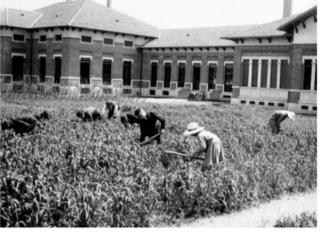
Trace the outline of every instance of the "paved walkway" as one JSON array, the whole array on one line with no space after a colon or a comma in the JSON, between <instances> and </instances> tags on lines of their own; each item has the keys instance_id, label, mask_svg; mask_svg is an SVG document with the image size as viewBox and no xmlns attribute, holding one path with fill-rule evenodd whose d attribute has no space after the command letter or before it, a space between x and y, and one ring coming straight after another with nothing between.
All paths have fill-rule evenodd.
<instances>
[{"instance_id":1,"label":"paved walkway","mask_svg":"<svg viewBox=\"0 0 320 232\"><path fill-rule=\"evenodd\" d=\"M299 215L304 212L312 213L317 211L317 195L315 191L310 193L299 194L293 195L289 195L284 196L277 200L272 200L271 202L259 205L259 206L248 209L238 212L230 214L218 216L214 216L209 218L205 218L197 220L189 224L179 225L181 227L273 227L278 219L289 216L293 218Z\"/></svg>"},{"instance_id":2,"label":"paved walkway","mask_svg":"<svg viewBox=\"0 0 320 232\"><path fill-rule=\"evenodd\" d=\"M212 102L208 101L189 101L186 99L168 98L142 98L138 99L148 103L152 103L167 104L171 104L188 105L205 105L212 104Z\"/></svg>"}]
</instances>

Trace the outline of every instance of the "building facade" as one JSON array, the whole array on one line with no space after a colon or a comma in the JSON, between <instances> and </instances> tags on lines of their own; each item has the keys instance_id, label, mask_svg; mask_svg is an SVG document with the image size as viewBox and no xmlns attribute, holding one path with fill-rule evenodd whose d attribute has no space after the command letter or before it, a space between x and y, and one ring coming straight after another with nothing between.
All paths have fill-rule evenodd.
<instances>
[{"instance_id":1,"label":"building facade","mask_svg":"<svg viewBox=\"0 0 320 232\"><path fill-rule=\"evenodd\" d=\"M292 17L284 7L286 17L276 21L260 25L160 30L147 24L122 14L112 9L89 0L77 0L58 3L32 12L9 9L2 9L0 18L1 44L0 66L1 92L29 92L78 96L82 94L100 95L119 94L166 97L177 97L186 98L192 92L199 92L206 99L230 102L236 104L268 106L290 109L297 112L316 113L317 106L317 8L315 7Z\"/></svg>"}]
</instances>

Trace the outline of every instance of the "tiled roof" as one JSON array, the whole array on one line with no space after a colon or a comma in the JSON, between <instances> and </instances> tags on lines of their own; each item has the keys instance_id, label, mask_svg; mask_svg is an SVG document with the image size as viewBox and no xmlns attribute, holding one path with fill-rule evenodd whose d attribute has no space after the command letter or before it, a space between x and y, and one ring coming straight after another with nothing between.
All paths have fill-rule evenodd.
<instances>
[{"instance_id":1,"label":"tiled roof","mask_svg":"<svg viewBox=\"0 0 320 232\"><path fill-rule=\"evenodd\" d=\"M162 30L159 38L147 43L144 47L148 48L179 47L201 47L224 46L233 46L235 42L228 40L220 38L233 31L239 31L246 30L249 26L223 26L221 27L213 27L199 28L177 29L172 29Z\"/></svg>"},{"instance_id":2,"label":"tiled roof","mask_svg":"<svg viewBox=\"0 0 320 232\"><path fill-rule=\"evenodd\" d=\"M287 32L279 30L278 31L278 27L282 24L287 22L295 16L291 16L285 18L268 23L264 24L257 25L253 25L247 28L248 29L241 30L231 31L222 37L228 39L245 38L268 37L278 37L285 36Z\"/></svg>"},{"instance_id":3,"label":"tiled roof","mask_svg":"<svg viewBox=\"0 0 320 232\"><path fill-rule=\"evenodd\" d=\"M79 0L75 1L64 2L52 5L38 10L38 11L43 12L43 16L33 27L44 27L53 26L66 25L84 28L100 30L114 32L131 34L144 36L157 37L159 33L158 29L143 22L123 14L111 8L101 5L90 0Z\"/></svg>"},{"instance_id":4,"label":"tiled roof","mask_svg":"<svg viewBox=\"0 0 320 232\"><path fill-rule=\"evenodd\" d=\"M281 24L278 28L280 30L284 30L286 31L291 28L302 22L303 22L308 18L312 16L317 15L317 6L315 6L306 11L291 18L287 21Z\"/></svg>"},{"instance_id":5,"label":"tiled roof","mask_svg":"<svg viewBox=\"0 0 320 232\"><path fill-rule=\"evenodd\" d=\"M112 9L89 0L78 0L74 1L65 1L39 9L34 12L26 12L24 15L33 16L32 20L22 20L16 12L23 12L16 10L8 13L10 19L9 24L5 24L6 18L1 13L1 25L15 26L17 25L28 28L31 24L33 28L42 28L60 26L71 26L112 32L130 34L151 37L156 37L160 34L157 28ZM38 16L42 15L42 17Z\"/></svg>"},{"instance_id":6,"label":"tiled roof","mask_svg":"<svg viewBox=\"0 0 320 232\"><path fill-rule=\"evenodd\" d=\"M22 28L29 28L41 17L41 13L37 12L33 12L20 10L5 8L7 9L1 9L0 12L0 25L7 26L17 27Z\"/></svg>"},{"instance_id":7,"label":"tiled roof","mask_svg":"<svg viewBox=\"0 0 320 232\"><path fill-rule=\"evenodd\" d=\"M69 25L69 23L72 19L77 13L79 11L86 1L87 0L79 0L75 1L67 1L61 2L39 9L35 10L38 12L42 12L43 16L35 23L33 27L38 28L45 27L62 26Z\"/></svg>"}]
</instances>

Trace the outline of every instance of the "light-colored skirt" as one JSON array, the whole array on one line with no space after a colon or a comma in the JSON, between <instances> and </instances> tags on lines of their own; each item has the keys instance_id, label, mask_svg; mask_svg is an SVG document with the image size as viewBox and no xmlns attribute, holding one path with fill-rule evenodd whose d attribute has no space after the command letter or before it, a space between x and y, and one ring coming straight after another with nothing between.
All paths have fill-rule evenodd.
<instances>
[{"instance_id":1,"label":"light-colored skirt","mask_svg":"<svg viewBox=\"0 0 320 232\"><path fill-rule=\"evenodd\" d=\"M207 140L207 149L205 158L203 162L203 166L206 167L213 166L213 164L215 165L219 165L225 158L224 150L221 142L214 142L213 140L209 140L208 142Z\"/></svg>"}]
</instances>

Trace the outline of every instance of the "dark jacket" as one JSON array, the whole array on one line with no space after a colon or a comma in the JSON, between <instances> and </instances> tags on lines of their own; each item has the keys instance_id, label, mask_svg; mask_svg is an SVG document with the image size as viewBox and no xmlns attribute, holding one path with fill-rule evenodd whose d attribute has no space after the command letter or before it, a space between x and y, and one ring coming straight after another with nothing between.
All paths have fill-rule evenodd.
<instances>
[{"instance_id":1,"label":"dark jacket","mask_svg":"<svg viewBox=\"0 0 320 232\"><path fill-rule=\"evenodd\" d=\"M133 125L135 123L139 123L139 122L136 116L135 116L131 114L125 114L127 115L122 115L120 118L121 122L126 129L128 126L128 124Z\"/></svg>"},{"instance_id":2,"label":"dark jacket","mask_svg":"<svg viewBox=\"0 0 320 232\"><path fill-rule=\"evenodd\" d=\"M277 134L280 132L281 128L280 124L286 119L288 118L287 114L275 113L275 115L274 113L269 121L269 126L271 127L272 131L272 133Z\"/></svg>"},{"instance_id":3,"label":"dark jacket","mask_svg":"<svg viewBox=\"0 0 320 232\"><path fill-rule=\"evenodd\" d=\"M158 113L150 112L146 114L146 119L139 119L138 122L140 125L140 130L141 134L140 138L140 142L143 142L148 135L149 138L157 134L162 134L161 133L161 130L165 129L165 119L157 114ZM161 143L161 140L160 135L156 138L156 139L158 143Z\"/></svg>"},{"instance_id":4,"label":"dark jacket","mask_svg":"<svg viewBox=\"0 0 320 232\"><path fill-rule=\"evenodd\" d=\"M106 108L108 111L108 119L115 118L119 117L120 116L121 108L119 104L111 101L107 101L109 102L106 102Z\"/></svg>"}]
</instances>

